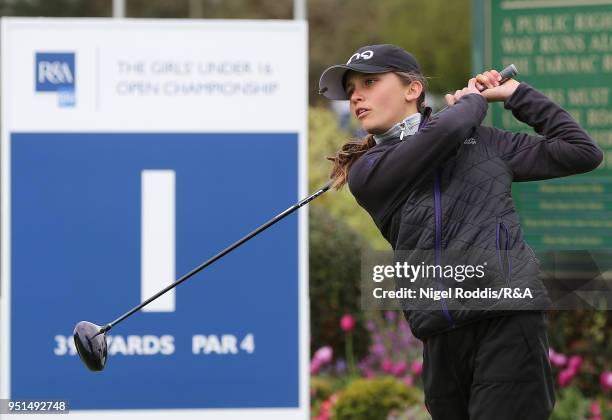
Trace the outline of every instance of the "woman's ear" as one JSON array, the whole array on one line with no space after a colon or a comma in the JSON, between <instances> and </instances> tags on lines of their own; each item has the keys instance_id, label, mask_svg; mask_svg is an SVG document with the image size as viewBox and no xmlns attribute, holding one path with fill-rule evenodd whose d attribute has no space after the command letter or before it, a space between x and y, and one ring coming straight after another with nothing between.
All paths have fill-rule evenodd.
<instances>
[{"instance_id":1,"label":"woman's ear","mask_svg":"<svg viewBox=\"0 0 612 420\"><path fill-rule=\"evenodd\" d=\"M421 82L414 80L416 81L413 81L406 87L405 92L405 99L409 102L415 100L419 98L422 92L423 88Z\"/></svg>"}]
</instances>

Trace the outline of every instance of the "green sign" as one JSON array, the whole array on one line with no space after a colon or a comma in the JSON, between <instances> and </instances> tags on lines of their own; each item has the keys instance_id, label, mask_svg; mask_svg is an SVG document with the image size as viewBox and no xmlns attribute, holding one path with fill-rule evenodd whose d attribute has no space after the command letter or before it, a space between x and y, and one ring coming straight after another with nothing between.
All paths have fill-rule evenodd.
<instances>
[{"instance_id":1,"label":"green sign","mask_svg":"<svg viewBox=\"0 0 612 420\"><path fill-rule=\"evenodd\" d=\"M513 195L527 242L534 248L540 250L563 249L612 249L612 182L612 121L612 0L502 0L473 0L474 32L475 45L473 58L474 74L493 68L501 69L512 63L520 70L517 80L528 83L545 94L569 112L605 152L604 160L598 169L589 173L551 180L513 184ZM520 122L499 102L490 107L488 123L498 128L535 134L532 128Z\"/></svg>"}]
</instances>

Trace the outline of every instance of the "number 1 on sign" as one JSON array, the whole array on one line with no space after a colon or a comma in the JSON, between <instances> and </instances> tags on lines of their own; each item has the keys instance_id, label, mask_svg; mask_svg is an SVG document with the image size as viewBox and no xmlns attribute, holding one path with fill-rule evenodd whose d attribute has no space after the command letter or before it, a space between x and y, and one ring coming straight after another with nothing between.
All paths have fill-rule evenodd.
<instances>
[{"instance_id":1,"label":"number 1 on sign","mask_svg":"<svg viewBox=\"0 0 612 420\"><path fill-rule=\"evenodd\" d=\"M175 172L171 170L143 170L141 176L142 193L141 212L141 302L173 283L175 278ZM148 312L175 312L175 293L174 288L158 298L141 310Z\"/></svg>"}]
</instances>

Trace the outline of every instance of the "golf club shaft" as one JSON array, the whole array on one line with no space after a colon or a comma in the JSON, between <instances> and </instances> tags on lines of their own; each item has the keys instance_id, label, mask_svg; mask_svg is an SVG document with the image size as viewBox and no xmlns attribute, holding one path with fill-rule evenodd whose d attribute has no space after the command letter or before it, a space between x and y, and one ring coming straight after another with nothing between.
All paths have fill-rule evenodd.
<instances>
[{"instance_id":1,"label":"golf club shaft","mask_svg":"<svg viewBox=\"0 0 612 420\"><path fill-rule=\"evenodd\" d=\"M331 187L333 180L329 180L322 188L284 211L223 250L186 274L170 285L110 323L102 327L99 333L105 333L113 327L165 293L174 288L211 264L253 237L317 197L325 192Z\"/></svg>"}]
</instances>

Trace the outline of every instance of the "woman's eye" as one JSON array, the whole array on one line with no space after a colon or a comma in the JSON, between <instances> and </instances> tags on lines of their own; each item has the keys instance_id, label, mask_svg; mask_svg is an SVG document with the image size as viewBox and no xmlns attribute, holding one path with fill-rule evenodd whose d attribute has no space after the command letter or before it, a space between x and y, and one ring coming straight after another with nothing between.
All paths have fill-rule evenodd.
<instances>
[{"instance_id":1,"label":"woman's eye","mask_svg":"<svg viewBox=\"0 0 612 420\"><path fill-rule=\"evenodd\" d=\"M369 78L363 80L363 84L366 86L369 86L373 84L373 82L377 80L376 78ZM350 98L352 95L354 90L353 88L349 88L347 89L346 90L347 96Z\"/></svg>"}]
</instances>

